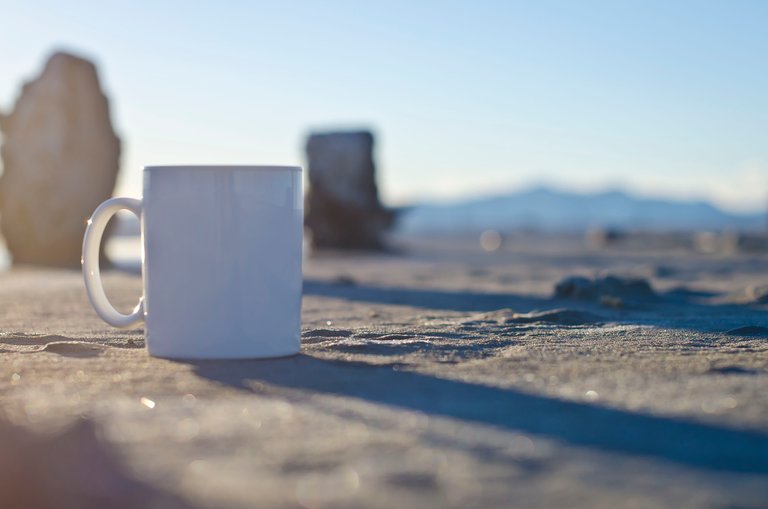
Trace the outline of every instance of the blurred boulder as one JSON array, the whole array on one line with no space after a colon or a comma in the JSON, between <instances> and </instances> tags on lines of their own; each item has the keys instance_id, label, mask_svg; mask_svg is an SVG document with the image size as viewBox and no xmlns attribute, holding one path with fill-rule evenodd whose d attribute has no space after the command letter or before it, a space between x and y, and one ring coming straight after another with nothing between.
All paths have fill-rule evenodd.
<instances>
[{"instance_id":1,"label":"blurred boulder","mask_svg":"<svg viewBox=\"0 0 768 509\"><path fill-rule=\"evenodd\" d=\"M763 232L738 232L730 234L736 246L736 249L740 252L763 252L768 251L768 235Z\"/></svg>"},{"instance_id":2,"label":"blurred boulder","mask_svg":"<svg viewBox=\"0 0 768 509\"><path fill-rule=\"evenodd\" d=\"M392 223L392 214L383 207L379 200L373 158L374 137L369 131L316 133L309 136L306 146L308 163L309 189L307 194L305 223L311 234L312 246L316 248L366 249L379 249L383 247L382 234Z\"/></svg>"},{"instance_id":3,"label":"blurred boulder","mask_svg":"<svg viewBox=\"0 0 768 509\"><path fill-rule=\"evenodd\" d=\"M120 144L111 124L108 101L101 89L94 63L66 53L55 53L47 62L41 75L24 86L12 112L3 117L1 125L4 141L1 152L4 170L0 183L0 226L15 264L34 264L64 267L79 267L82 239L87 219L96 207L112 194L118 171Z\"/></svg>"},{"instance_id":4,"label":"blurred boulder","mask_svg":"<svg viewBox=\"0 0 768 509\"><path fill-rule=\"evenodd\" d=\"M724 232L718 232L705 231L701 232L697 232L694 237L694 247L697 252L708 254L729 255L738 252L739 248L739 236L737 233L728 231Z\"/></svg>"},{"instance_id":5,"label":"blurred boulder","mask_svg":"<svg viewBox=\"0 0 768 509\"><path fill-rule=\"evenodd\" d=\"M570 276L556 284L554 297L559 298L567 298L587 300L595 300L609 307L621 307L625 302L634 304L655 301L658 297L648 281L642 278L609 275L604 277L589 278L578 276Z\"/></svg>"},{"instance_id":6,"label":"blurred boulder","mask_svg":"<svg viewBox=\"0 0 768 509\"><path fill-rule=\"evenodd\" d=\"M627 235L625 232L615 228L595 228L587 231L585 235L585 239L588 246L593 249L603 249L613 245L615 245L624 240Z\"/></svg>"},{"instance_id":7,"label":"blurred boulder","mask_svg":"<svg viewBox=\"0 0 768 509\"><path fill-rule=\"evenodd\" d=\"M768 285L754 285L749 287L747 291L750 298L752 302L760 304L768 304Z\"/></svg>"},{"instance_id":8,"label":"blurred boulder","mask_svg":"<svg viewBox=\"0 0 768 509\"><path fill-rule=\"evenodd\" d=\"M732 255L738 253L758 253L768 251L768 235L764 232L718 231L703 231L695 233L694 238L693 246L696 251L707 254L724 255Z\"/></svg>"}]
</instances>

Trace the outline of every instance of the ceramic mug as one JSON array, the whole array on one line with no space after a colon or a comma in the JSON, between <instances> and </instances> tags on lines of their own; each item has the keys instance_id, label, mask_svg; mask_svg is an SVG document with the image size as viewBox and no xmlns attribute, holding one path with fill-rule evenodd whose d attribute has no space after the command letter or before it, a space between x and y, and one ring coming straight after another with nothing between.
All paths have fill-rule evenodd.
<instances>
[{"instance_id":1,"label":"ceramic mug","mask_svg":"<svg viewBox=\"0 0 768 509\"><path fill-rule=\"evenodd\" d=\"M84 238L82 263L86 291L93 307L102 319L113 326L126 327L144 320L147 350L153 356L182 359L229 359L279 357L298 353L300 346L300 317L302 282L302 249L303 209L301 168L293 166L147 166L143 173L143 199L113 198L100 205L88 222ZM103 289L99 267L99 253L102 236L109 219L121 209L129 210L141 219L143 297L132 313L123 315L110 304Z\"/></svg>"}]
</instances>

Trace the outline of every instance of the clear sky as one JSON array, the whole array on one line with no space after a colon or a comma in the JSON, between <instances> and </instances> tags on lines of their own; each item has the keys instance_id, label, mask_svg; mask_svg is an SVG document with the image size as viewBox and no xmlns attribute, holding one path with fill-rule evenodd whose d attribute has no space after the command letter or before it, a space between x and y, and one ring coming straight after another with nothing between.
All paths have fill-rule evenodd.
<instances>
[{"instance_id":1,"label":"clear sky","mask_svg":"<svg viewBox=\"0 0 768 509\"><path fill-rule=\"evenodd\" d=\"M419 198L447 198L497 192L545 182L566 189L626 188L639 194L709 199L730 210L763 210L768 200L768 0L554 1L275 1L271 2L109 1L104 2L0 0L0 110L9 110L23 81L36 75L52 49L65 48L96 60L113 106L114 121L125 145L118 194L139 195L141 165L156 163L303 163L303 138L313 128L372 127L378 136L377 152L384 198L392 205Z\"/></svg>"}]
</instances>

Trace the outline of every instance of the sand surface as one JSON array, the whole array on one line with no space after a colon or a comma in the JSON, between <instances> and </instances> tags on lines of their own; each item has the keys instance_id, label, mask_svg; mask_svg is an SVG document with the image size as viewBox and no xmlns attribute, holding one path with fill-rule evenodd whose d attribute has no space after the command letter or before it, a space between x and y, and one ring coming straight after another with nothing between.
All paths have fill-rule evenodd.
<instances>
[{"instance_id":1,"label":"sand surface","mask_svg":"<svg viewBox=\"0 0 768 509\"><path fill-rule=\"evenodd\" d=\"M484 253L473 239L402 240L408 255L323 255L306 260L302 355L282 360L184 363L149 358L143 348L143 328L117 330L102 323L88 305L78 272L15 270L0 275L0 402L11 431L30 430L47 437L72 436L67 427L84 418L93 424L96 444L115 459L146 495L142 507L187 506L205 508L284 507L330 507L723 508L768 508L768 306L759 303L757 286L768 283L768 258L765 254L703 255L683 247L591 250L576 238L512 237L499 252ZM648 278L657 296L618 295L592 299L552 298L555 284L568 275L629 274ZM40 448L41 463L61 462L89 490L88 457L52 446ZM108 294L127 311L140 293L140 278L133 273L108 273Z\"/></svg>"}]
</instances>

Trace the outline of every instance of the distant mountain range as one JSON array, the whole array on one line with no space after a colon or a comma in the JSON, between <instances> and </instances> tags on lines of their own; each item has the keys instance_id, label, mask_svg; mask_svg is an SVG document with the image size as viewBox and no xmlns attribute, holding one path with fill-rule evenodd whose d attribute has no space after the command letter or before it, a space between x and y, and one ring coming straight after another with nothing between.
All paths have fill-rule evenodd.
<instances>
[{"instance_id":1,"label":"distant mountain range","mask_svg":"<svg viewBox=\"0 0 768 509\"><path fill-rule=\"evenodd\" d=\"M414 233L456 233L491 229L501 231L528 229L547 231L582 231L594 228L613 228L627 230L679 231L690 230L730 230L751 231L765 229L768 223L765 214L738 215L725 212L709 203L701 201L677 201L636 197L621 191L580 194L540 187L524 191L497 196L439 204L422 204L403 209L398 220L398 231Z\"/></svg>"}]
</instances>

